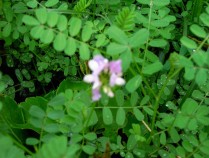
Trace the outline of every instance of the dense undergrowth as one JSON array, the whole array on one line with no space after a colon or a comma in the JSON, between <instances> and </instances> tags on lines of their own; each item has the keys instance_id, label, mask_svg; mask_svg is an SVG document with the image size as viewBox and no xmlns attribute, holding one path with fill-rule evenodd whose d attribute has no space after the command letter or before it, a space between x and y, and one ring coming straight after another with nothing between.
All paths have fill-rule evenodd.
<instances>
[{"instance_id":1,"label":"dense undergrowth","mask_svg":"<svg viewBox=\"0 0 209 158\"><path fill-rule=\"evenodd\" d=\"M209 157L209 48L209 0L203 0L53 0L15 0L11 1L5 0L0 0L0 91L0 158L89 158L108 158L112 157L139 158L205 158Z\"/></svg>"}]
</instances>

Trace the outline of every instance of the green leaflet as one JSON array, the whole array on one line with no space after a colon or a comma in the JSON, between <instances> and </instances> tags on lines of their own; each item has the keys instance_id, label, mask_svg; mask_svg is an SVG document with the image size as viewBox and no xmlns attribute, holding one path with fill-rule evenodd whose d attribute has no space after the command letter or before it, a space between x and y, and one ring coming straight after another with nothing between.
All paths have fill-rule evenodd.
<instances>
[{"instance_id":1,"label":"green leaflet","mask_svg":"<svg viewBox=\"0 0 209 158\"><path fill-rule=\"evenodd\" d=\"M90 57L90 51L88 45L84 43L80 44L79 50L80 58L83 60L88 60Z\"/></svg>"},{"instance_id":2,"label":"green leaflet","mask_svg":"<svg viewBox=\"0 0 209 158\"><path fill-rule=\"evenodd\" d=\"M69 32L71 36L76 36L80 31L82 22L79 18L75 17L72 17L69 22L70 25Z\"/></svg>"},{"instance_id":3,"label":"green leaflet","mask_svg":"<svg viewBox=\"0 0 209 158\"><path fill-rule=\"evenodd\" d=\"M142 77L139 75L137 75L131 79L127 82L126 86L125 86L128 91L132 93L133 92L140 86L142 81Z\"/></svg>"},{"instance_id":4,"label":"green leaflet","mask_svg":"<svg viewBox=\"0 0 209 158\"><path fill-rule=\"evenodd\" d=\"M114 43L109 43L111 44L107 46L107 54L112 55L112 56L120 54L125 52L129 50L128 46L119 44L112 42Z\"/></svg>"},{"instance_id":5,"label":"green leaflet","mask_svg":"<svg viewBox=\"0 0 209 158\"><path fill-rule=\"evenodd\" d=\"M180 42L188 48L191 49L196 49L197 48L197 44L192 40L185 36L183 36L180 41L182 41Z\"/></svg>"},{"instance_id":6,"label":"green leaflet","mask_svg":"<svg viewBox=\"0 0 209 158\"><path fill-rule=\"evenodd\" d=\"M7 23L4 27L2 32L2 36L7 37L11 34L12 30L12 28L11 23Z\"/></svg>"},{"instance_id":7,"label":"green leaflet","mask_svg":"<svg viewBox=\"0 0 209 158\"><path fill-rule=\"evenodd\" d=\"M124 125L126 117L126 113L124 109L122 108L118 108L116 115L116 123L120 126Z\"/></svg>"},{"instance_id":8,"label":"green leaflet","mask_svg":"<svg viewBox=\"0 0 209 158\"><path fill-rule=\"evenodd\" d=\"M40 9L36 9L35 12L36 16L38 20L41 24L45 24L47 20L47 10L44 8L38 8Z\"/></svg>"},{"instance_id":9,"label":"green leaflet","mask_svg":"<svg viewBox=\"0 0 209 158\"><path fill-rule=\"evenodd\" d=\"M163 67L162 63L158 61L155 61L157 62L148 65L143 68L142 73L146 75L151 75L161 70Z\"/></svg>"},{"instance_id":10,"label":"green leaflet","mask_svg":"<svg viewBox=\"0 0 209 158\"><path fill-rule=\"evenodd\" d=\"M163 39L154 39L150 41L149 44L150 46L155 47L165 47L167 45L167 41Z\"/></svg>"},{"instance_id":11,"label":"green leaflet","mask_svg":"<svg viewBox=\"0 0 209 158\"><path fill-rule=\"evenodd\" d=\"M26 15L24 15L22 21L26 24L31 26L38 25L40 24L38 20L32 16Z\"/></svg>"},{"instance_id":12,"label":"green leaflet","mask_svg":"<svg viewBox=\"0 0 209 158\"><path fill-rule=\"evenodd\" d=\"M134 48L140 47L141 45L146 43L148 39L149 35L149 31L147 29L143 28L144 29L141 29L135 33L133 35L129 40L129 45Z\"/></svg>"},{"instance_id":13,"label":"green leaflet","mask_svg":"<svg viewBox=\"0 0 209 158\"><path fill-rule=\"evenodd\" d=\"M110 108L106 107L105 107L102 109L103 121L106 125L111 125L113 122L113 116L111 111Z\"/></svg>"},{"instance_id":14,"label":"green leaflet","mask_svg":"<svg viewBox=\"0 0 209 158\"><path fill-rule=\"evenodd\" d=\"M144 119L144 115L143 114L139 109L135 108L133 108L133 112L135 116L138 121L142 121Z\"/></svg>"},{"instance_id":15,"label":"green leaflet","mask_svg":"<svg viewBox=\"0 0 209 158\"><path fill-rule=\"evenodd\" d=\"M48 13L47 22L48 26L53 27L57 24L59 18L59 14L55 12L50 12Z\"/></svg>"},{"instance_id":16,"label":"green leaflet","mask_svg":"<svg viewBox=\"0 0 209 158\"><path fill-rule=\"evenodd\" d=\"M124 32L122 30L115 26L111 26L108 30L107 32L110 37L111 38L117 42L124 45L128 44L128 38Z\"/></svg>"},{"instance_id":17,"label":"green leaflet","mask_svg":"<svg viewBox=\"0 0 209 158\"><path fill-rule=\"evenodd\" d=\"M65 53L66 54L71 56L75 54L73 53L75 53L77 48L77 44L75 40L73 38L69 37L67 40L67 43L64 51Z\"/></svg>"},{"instance_id":18,"label":"green leaflet","mask_svg":"<svg viewBox=\"0 0 209 158\"><path fill-rule=\"evenodd\" d=\"M58 33L55 38L53 42L53 47L54 45L55 50L59 51L63 51L65 49L67 42L66 35L63 33Z\"/></svg>"},{"instance_id":19,"label":"green leaflet","mask_svg":"<svg viewBox=\"0 0 209 158\"><path fill-rule=\"evenodd\" d=\"M43 31L42 34L40 38L41 42L45 44L50 44L54 39L54 35L55 37L53 30L51 29L47 29Z\"/></svg>"},{"instance_id":20,"label":"green leaflet","mask_svg":"<svg viewBox=\"0 0 209 158\"><path fill-rule=\"evenodd\" d=\"M197 37L205 38L207 34L205 30L203 30L205 29L196 24L193 24L190 28L190 29L194 35L199 36Z\"/></svg>"},{"instance_id":21,"label":"green leaflet","mask_svg":"<svg viewBox=\"0 0 209 158\"><path fill-rule=\"evenodd\" d=\"M57 28L61 31L63 31L67 29L67 24L68 22L66 16L62 15L60 15L58 19L57 26Z\"/></svg>"},{"instance_id":22,"label":"green leaflet","mask_svg":"<svg viewBox=\"0 0 209 158\"><path fill-rule=\"evenodd\" d=\"M47 0L45 4L46 7L51 7L55 5L60 1L58 0Z\"/></svg>"}]
</instances>

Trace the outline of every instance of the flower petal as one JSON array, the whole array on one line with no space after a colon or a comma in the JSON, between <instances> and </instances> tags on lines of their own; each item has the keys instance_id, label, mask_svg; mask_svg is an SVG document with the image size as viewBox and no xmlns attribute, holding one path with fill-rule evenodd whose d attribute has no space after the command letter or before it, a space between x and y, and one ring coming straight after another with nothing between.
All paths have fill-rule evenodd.
<instances>
[{"instance_id":1,"label":"flower petal","mask_svg":"<svg viewBox=\"0 0 209 158\"><path fill-rule=\"evenodd\" d=\"M90 69L93 71L97 70L99 66L97 62L94 60L90 60L88 63Z\"/></svg>"},{"instance_id":2,"label":"flower petal","mask_svg":"<svg viewBox=\"0 0 209 158\"><path fill-rule=\"evenodd\" d=\"M85 75L83 80L88 83L92 83L94 80L94 76L90 74L86 75Z\"/></svg>"},{"instance_id":3,"label":"flower petal","mask_svg":"<svg viewBox=\"0 0 209 158\"><path fill-rule=\"evenodd\" d=\"M93 89L92 92L92 100L95 101L99 100L101 97L101 93L100 95L99 89Z\"/></svg>"},{"instance_id":4,"label":"flower petal","mask_svg":"<svg viewBox=\"0 0 209 158\"><path fill-rule=\"evenodd\" d=\"M121 73L122 72L121 61L122 60L117 60L115 61L111 61L109 64L109 68L111 73Z\"/></svg>"},{"instance_id":5,"label":"flower petal","mask_svg":"<svg viewBox=\"0 0 209 158\"><path fill-rule=\"evenodd\" d=\"M111 74L109 82L110 86L113 87L115 85L116 79L119 77L114 73L112 74Z\"/></svg>"},{"instance_id":6,"label":"flower petal","mask_svg":"<svg viewBox=\"0 0 209 158\"><path fill-rule=\"evenodd\" d=\"M105 93L110 97L114 97L114 93L112 91L110 87L104 86L103 89L104 93Z\"/></svg>"},{"instance_id":7,"label":"flower petal","mask_svg":"<svg viewBox=\"0 0 209 158\"><path fill-rule=\"evenodd\" d=\"M119 77L115 80L115 84L121 86L125 84L125 80L123 78Z\"/></svg>"}]
</instances>

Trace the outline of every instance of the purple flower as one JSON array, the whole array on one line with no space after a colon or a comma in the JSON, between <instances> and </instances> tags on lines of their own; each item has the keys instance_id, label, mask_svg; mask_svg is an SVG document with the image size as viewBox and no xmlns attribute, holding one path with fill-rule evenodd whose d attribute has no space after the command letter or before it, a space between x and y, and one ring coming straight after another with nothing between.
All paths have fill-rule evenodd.
<instances>
[{"instance_id":1,"label":"purple flower","mask_svg":"<svg viewBox=\"0 0 209 158\"><path fill-rule=\"evenodd\" d=\"M113 86L118 85L120 86L125 84L125 80L121 77L122 75L121 60L114 61L108 62L108 60L102 56L100 55L96 55L93 59L88 62L89 67L92 71L92 74L85 75L84 80L84 81L89 83L93 83L92 92L92 100L95 101L99 100L101 97L100 91L102 87L103 92L107 94L109 97L113 97L114 95L114 94L111 89L111 87L115 87Z\"/></svg>"}]
</instances>

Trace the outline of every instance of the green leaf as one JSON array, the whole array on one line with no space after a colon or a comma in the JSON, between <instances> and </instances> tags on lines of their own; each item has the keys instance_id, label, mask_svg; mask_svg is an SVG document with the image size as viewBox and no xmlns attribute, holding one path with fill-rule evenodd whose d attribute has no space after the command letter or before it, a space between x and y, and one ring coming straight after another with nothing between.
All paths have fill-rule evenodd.
<instances>
[{"instance_id":1,"label":"green leaf","mask_svg":"<svg viewBox=\"0 0 209 158\"><path fill-rule=\"evenodd\" d=\"M197 109L198 105L196 101L190 98L186 99L187 100L183 103L182 108L182 112L188 115L193 115Z\"/></svg>"},{"instance_id":2,"label":"green leaf","mask_svg":"<svg viewBox=\"0 0 209 158\"><path fill-rule=\"evenodd\" d=\"M44 118L46 114L44 110L41 108L37 106L33 105L32 105L29 111L29 113L30 115L40 119L43 119Z\"/></svg>"},{"instance_id":3,"label":"green leaf","mask_svg":"<svg viewBox=\"0 0 209 158\"><path fill-rule=\"evenodd\" d=\"M119 44L112 42L114 43L110 43L107 47L107 53L108 55L112 55L112 56L120 54L125 52L129 50L128 46Z\"/></svg>"},{"instance_id":4,"label":"green leaf","mask_svg":"<svg viewBox=\"0 0 209 158\"><path fill-rule=\"evenodd\" d=\"M93 32L92 27L91 27L87 25L86 24L83 28L82 33L82 37L81 35L82 41L84 41L85 42L89 40L90 39Z\"/></svg>"},{"instance_id":5,"label":"green leaf","mask_svg":"<svg viewBox=\"0 0 209 158\"><path fill-rule=\"evenodd\" d=\"M62 15L60 15L57 23L57 28L61 31L63 31L67 29L67 21L68 23L66 16Z\"/></svg>"},{"instance_id":6,"label":"green leaf","mask_svg":"<svg viewBox=\"0 0 209 158\"><path fill-rule=\"evenodd\" d=\"M21 71L19 69L15 69L15 74L18 80L21 82L23 81L23 77Z\"/></svg>"},{"instance_id":7,"label":"green leaf","mask_svg":"<svg viewBox=\"0 0 209 158\"><path fill-rule=\"evenodd\" d=\"M138 121L142 121L144 118L144 116L142 112L137 108L133 108L133 112L135 116Z\"/></svg>"},{"instance_id":8,"label":"green leaf","mask_svg":"<svg viewBox=\"0 0 209 158\"><path fill-rule=\"evenodd\" d=\"M170 0L153 0L153 5L160 7L167 6L170 2Z\"/></svg>"},{"instance_id":9,"label":"green leaf","mask_svg":"<svg viewBox=\"0 0 209 158\"><path fill-rule=\"evenodd\" d=\"M21 82L21 86L22 86L26 88L31 88L35 87L34 82L32 81L23 81Z\"/></svg>"},{"instance_id":10,"label":"green leaf","mask_svg":"<svg viewBox=\"0 0 209 158\"><path fill-rule=\"evenodd\" d=\"M29 145L36 145L40 142L39 141L38 139L29 137L29 138L26 139L26 144Z\"/></svg>"},{"instance_id":11,"label":"green leaf","mask_svg":"<svg viewBox=\"0 0 209 158\"><path fill-rule=\"evenodd\" d=\"M0 93L6 88L6 84L2 81L0 81Z\"/></svg>"},{"instance_id":12,"label":"green leaf","mask_svg":"<svg viewBox=\"0 0 209 158\"><path fill-rule=\"evenodd\" d=\"M132 48L136 48L142 46L140 45L145 44L149 36L149 31L147 29L143 28L144 29L141 29L135 33L134 34L129 40L129 44Z\"/></svg>"},{"instance_id":13,"label":"green leaf","mask_svg":"<svg viewBox=\"0 0 209 158\"><path fill-rule=\"evenodd\" d=\"M41 37L40 38L41 42L43 42L45 44L49 44L53 41L54 37L54 33L52 29L46 29L48 30L44 30L42 33Z\"/></svg>"},{"instance_id":14,"label":"green leaf","mask_svg":"<svg viewBox=\"0 0 209 158\"><path fill-rule=\"evenodd\" d=\"M24 23L31 26L39 25L40 24L38 20L32 16L26 15L24 15L22 19L23 23Z\"/></svg>"},{"instance_id":15,"label":"green leaf","mask_svg":"<svg viewBox=\"0 0 209 158\"><path fill-rule=\"evenodd\" d=\"M189 126L187 126L189 130L193 131L197 129L198 128L197 121L195 118L193 118L189 120L188 125Z\"/></svg>"},{"instance_id":16,"label":"green leaf","mask_svg":"<svg viewBox=\"0 0 209 158\"><path fill-rule=\"evenodd\" d=\"M150 46L155 47L165 47L167 45L167 41L163 39L154 39L150 41L149 44Z\"/></svg>"},{"instance_id":17,"label":"green leaf","mask_svg":"<svg viewBox=\"0 0 209 158\"><path fill-rule=\"evenodd\" d=\"M11 33L12 29L12 27L11 23L7 23L4 27L2 33L3 38L4 37L8 37Z\"/></svg>"},{"instance_id":18,"label":"green leaf","mask_svg":"<svg viewBox=\"0 0 209 158\"><path fill-rule=\"evenodd\" d=\"M139 75L137 75L131 79L127 82L126 86L125 86L127 90L131 93L135 91L141 84L142 80L142 77Z\"/></svg>"},{"instance_id":19,"label":"green leaf","mask_svg":"<svg viewBox=\"0 0 209 158\"><path fill-rule=\"evenodd\" d=\"M6 136L2 134L0 136L0 142L1 150L0 157L3 158L26 158L24 151L15 145L13 144L12 139L8 136Z\"/></svg>"},{"instance_id":20,"label":"green leaf","mask_svg":"<svg viewBox=\"0 0 209 158\"><path fill-rule=\"evenodd\" d=\"M90 141L92 141L96 139L97 139L97 137L96 133L92 132L90 133L88 133L84 135L84 138Z\"/></svg>"},{"instance_id":21,"label":"green leaf","mask_svg":"<svg viewBox=\"0 0 209 158\"><path fill-rule=\"evenodd\" d=\"M208 55L204 52L197 52L193 54L192 53L192 58L198 66L203 67L208 61L207 62L207 57Z\"/></svg>"},{"instance_id":22,"label":"green leaf","mask_svg":"<svg viewBox=\"0 0 209 158\"><path fill-rule=\"evenodd\" d=\"M128 38L124 32L125 31L123 31L117 27L115 26L111 26L108 30L107 32L110 38L114 39L115 41L121 44L126 45L128 44Z\"/></svg>"},{"instance_id":23,"label":"green leaf","mask_svg":"<svg viewBox=\"0 0 209 158\"><path fill-rule=\"evenodd\" d=\"M193 147L191 143L188 141L184 141L183 140L182 145L188 152L192 152L193 151Z\"/></svg>"},{"instance_id":24,"label":"green leaf","mask_svg":"<svg viewBox=\"0 0 209 158\"><path fill-rule=\"evenodd\" d=\"M200 15L200 19L208 28L209 26L209 15L205 13L203 13Z\"/></svg>"},{"instance_id":25,"label":"green leaf","mask_svg":"<svg viewBox=\"0 0 209 158\"><path fill-rule=\"evenodd\" d=\"M53 120L55 120L60 119L64 117L64 111L60 110L52 110L54 111L47 112L47 117Z\"/></svg>"},{"instance_id":26,"label":"green leaf","mask_svg":"<svg viewBox=\"0 0 209 158\"><path fill-rule=\"evenodd\" d=\"M146 113L151 116L154 114L153 110L150 108L146 106L143 107L143 108Z\"/></svg>"},{"instance_id":27,"label":"green leaf","mask_svg":"<svg viewBox=\"0 0 209 158\"><path fill-rule=\"evenodd\" d=\"M140 103L140 106L142 106L146 104L147 104L150 99L149 95L145 95L142 99Z\"/></svg>"},{"instance_id":28,"label":"green leaf","mask_svg":"<svg viewBox=\"0 0 209 158\"><path fill-rule=\"evenodd\" d=\"M31 75L30 74L26 69L22 69L21 72L24 77L28 80L32 79L31 78ZM31 80L31 82L32 82L32 81Z\"/></svg>"},{"instance_id":29,"label":"green leaf","mask_svg":"<svg viewBox=\"0 0 209 158\"><path fill-rule=\"evenodd\" d=\"M56 5L59 1L60 0L47 0L45 4L46 7L52 7Z\"/></svg>"},{"instance_id":30,"label":"green leaf","mask_svg":"<svg viewBox=\"0 0 209 158\"><path fill-rule=\"evenodd\" d=\"M122 90L118 90L115 92L115 96L118 106L123 106L124 102L124 94Z\"/></svg>"},{"instance_id":31,"label":"green leaf","mask_svg":"<svg viewBox=\"0 0 209 158\"><path fill-rule=\"evenodd\" d=\"M121 54L119 58L122 60L122 68L123 72L126 72L128 69L132 61L132 52L129 50L127 50L127 51Z\"/></svg>"},{"instance_id":32,"label":"green leaf","mask_svg":"<svg viewBox=\"0 0 209 158\"><path fill-rule=\"evenodd\" d=\"M125 110L124 109L120 107L121 108L118 108L116 115L116 122L119 126L123 126L125 122L126 116Z\"/></svg>"},{"instance_id":33,"label":"green leaf","mask_svg":"<svg viewBox=\"0 0 209 158\"><path fill-rule=\"evenodd\" d=\"M52 99L48 102L48 105L53 106L60 106L64 105L65 101L65 97L63 93L61 93L59 94Z\"/></svg>"},{"instance_id":34,"label":"green leaf","mask_svg":"<svg viewBox=\"0 0 209 158\"><path fill-rule=\"evenodd\" d=\"M97 39L96 43L96 47L100 47L105 45L107 42L107 38L105 34L98 34L96 37Z\"/></svg>"},{"instance_id":35,"label":"green leaf","mask_svg":"<svg viewBox=\"0 0 209 158\"><path fill-rule=\"evenodd\" d=\"M49 156L53 158L60 158L64 156L62 155L65 155L67 150L68 150L67 146L68 142L67 137L63 136L55 136L51 138L48 142L43 144L42 146L38 151L34 157L39 158L37 157L42 158L49 158ZM72 149L71 147L70 149Z\"/></svg>"},{"instance_id":36,"label":"green leaf","mask_svg":"<svg viewBox=\"0 0 209 158\"><path fill-rule=\"evenodd\" d=\"M194 24L190 27L191 32L198 37L205 38L207 34L203 27L198 26L200 25Z\"/></svg>"},{"instance_id":37,"label":"green leaf","mask_svg":"<svg viewBox=\"0 0 209 158\"><path fill-rule=\"evenodd\" d=\"M77 46L76 42L73 38L69 37L67 40L67 45L64 51L65 53L66 54L70 56L74 55L76 51Z\"/></svg>"},{"instance_id":38,"label":"green leaf","mask_svg":"<svg viewBox=\"0 0 209 158\"><path fill-rule=\"evenodd\" d=\"M70 158L70 157L74 158L72 157L76 157L76 154L79 149L80 149L80 145L76 144L72 144L68 147L67 154L65 156Z\"/></svg>"},{"instance_id":39,"label":"green leaf","mask_svg":"<svg viewBox=\"0 0 209 158\"><path fill-rule=\"evenodd\" d=\"M166 136L165 132L162 132L160 135L160 143L163 145L167 144L166 143Z\"/></svg>"},{"instance_id":40,"label":"green leaf","mask_svg":"<svg viewBox=\"0 0 209 158\"><path fill-rule=\"evenodd\" d=\"M154 63L148 65L143 68L142 73L146 75L151 75L159 71L163 68L163 66L161 62L158 61Z\"/></svg>"},{"instance_id":41,"label":"green leaf","mask_svg":"<svg viewBox=\"0 0 209 158\"><path fill-rule=\"evenodd\" d=\"M90 155L91 155L96 151L96 147L94 146L88 145L84 145L82 148L84 152Z\"/></svg>"},{"instance_id":42,"label":"green leaf","mask_svg":"<svg viewBox=\"0 0 209 158\"><path fill-rule=\"evenodd\" d=\"M50 12L48 13L47 22L48 26L53 27L58 23L59 15L57 12Z\"/></svg>"},{"instance_id":43,"label":"green leaf","mask_svg":"<svg viewBox=\"0 0 209 158\"><path fill-rule=\"evenodd\" d=\"M128 138L127 144L127 148L128 150L132 150L135 146L137 143L135 136L136 135L131 134Z\"/></svg>"},{"instance_id":44,"label":"green leaf","mask_svg":"<svg viewBox=\"0 0 209 158\"><path fill-rule=\"evenodd\" d=\"M50 133L54 133L59 132L59 125L56 123L50 123L46 124L43 128L46 132Z\"/></svg>"},{"instance_id":45,"label":"green leaf","mask_svg":"<svg viewBox=\"0 0 209 158\"><path fill-rule=\"evenodd\" d=\"M30 32L31 36L35 39L39 39L42 35L44 31L44 26L40 25L33 27Z\"/></svg>"},{"instance_id":46,"label":"green leaf","mask_svg":"<svg viewBox=\"0 0 209 158\"><path fill-rule=\"evenodd\" d=\"M41 24L45 24L47 20L47 10L44 8L39 8L35 10L35 14L38 20Z\"/></svg>"},{"instance_id":47,"label":"green leaf","mask_svg":"<svg viewBox=\"0 0 209 158\"><path fill-rule=\"evenodd\" d=\"M183 36L180 40L183 45L190 49L196 49L197 48L197 44L192 40L185 36Z\"/></svg>"},{"instance_id":48,"label":"green leaf","mask_svg":"<svg viewBox=\"0 0 209 158\"><path fill-rule=\"evenodd\" d=\"M111 111L108 107L104 107L102 110L103 120L106 125L111 125L113 121L113 116Z\"/></svg>"},{"instance_id":49,"label":"green leaf","mask_svg":"<svg viewBox=\"0 0 209 158\"><path fill-rule=\"evenodd\" d=\"M195 78L195 74L196 70L194 67L185 67L185 72L184 77L185 79L190 81L194 79Z\"/></svg>"},{"instance_id":50,"label":"green leaf","mask_svg":"<svg viewBox=\"0 0 209 158\"><path fill-rule=\"evenodd\" d=\"M31 8L36 8L38 4L39 3L35 0L30 0L32 1L27 2L27 6Z\"/></svg>"},{"instance_id":51,"label":"green leaf","mask_svg":"<svg viewBox=\"0 0 209 158\"><path fill-rule=\"evenodd\" d=\"M59 51L63 51L65 49L67 41L66 36L66 35L60 32L60 33L57 34L54 40L53 45L55 49L55 50Z\"/></svg>"},{"instance_id":52,"label":"green leaf","mask_svg":"<svg viewBox=\"0 0 209 158\"><path fill-rule=\"evenodd\" d=\"M84 43L81 43L79 49L80 58L83 60L87 60L90 59L90 51L88 45Z\"/></svg>"},{"instance_id":53,"label":"green leaf","mask_svg":"<svg viewBox=\"0 0 209 158\"><path fill-rule=\"evenodd\" d=\"M131 99L130 100L131 106L135 106L137 103L137 102L139 99L138 93L135 91L131 94Z\"/></svg>"},{"instance_id":54,"label":"green leaf","mask_svg":"<svg viewBox=\"0 0 209 158\"><path fill-rule=\"evenodd\" d=\"M208 70L203 68L202 68L198 70L196 76L195 75L195 80L198 85L202 85L206 83L208 75Z\"/></svg>"},{"instance_id":55,"label":"green leaf","mask_svg":"<svg viewBox=\"0 0 209 158\"><path fill-rule=\"evenodd\" d=\"M179 142L180 138L180 137L176 129L175 128L171 128L169 132L170 135L172 140L173 140L174 144L175 143Z\"/></svg>"},{"instance_id":56,"label":"green leaf","mask_svg":"<svg viewBox=\"0 0 209 158\"><path fill-rule=\"evenodd\" d=\"M98 118L96 112L94 110L93 113L89 119L89 121L88 126L92 126L96 124L98 122Z\"/></svg>"},{"instance_id":57,"label":"green leaf","mask_svg":"<svg viewBox=\"0 0 209 158\"><path fill-rule=\"evenodd\" d=\"M14 15L14 13L13 8L12 8L9 6L5 4L4 6L3 4L3 8L0 8L4 10L4 14L6 19L8 22L12 22ZM8 3L7 2L7 4L8 4Z\"/></svg>"},{"instance_id":58,"label":"green leaf","mask_svg":"<svg viewBox=\"0 0 209 158\"><path fill-rule=\"evenodd\" d=\"M71 36L76 36L80 31L82 23L81 19L74 17L73 16L70 20L69 24L70 22L70 25L69 32Z\"/></svg>"}]
</instances>

